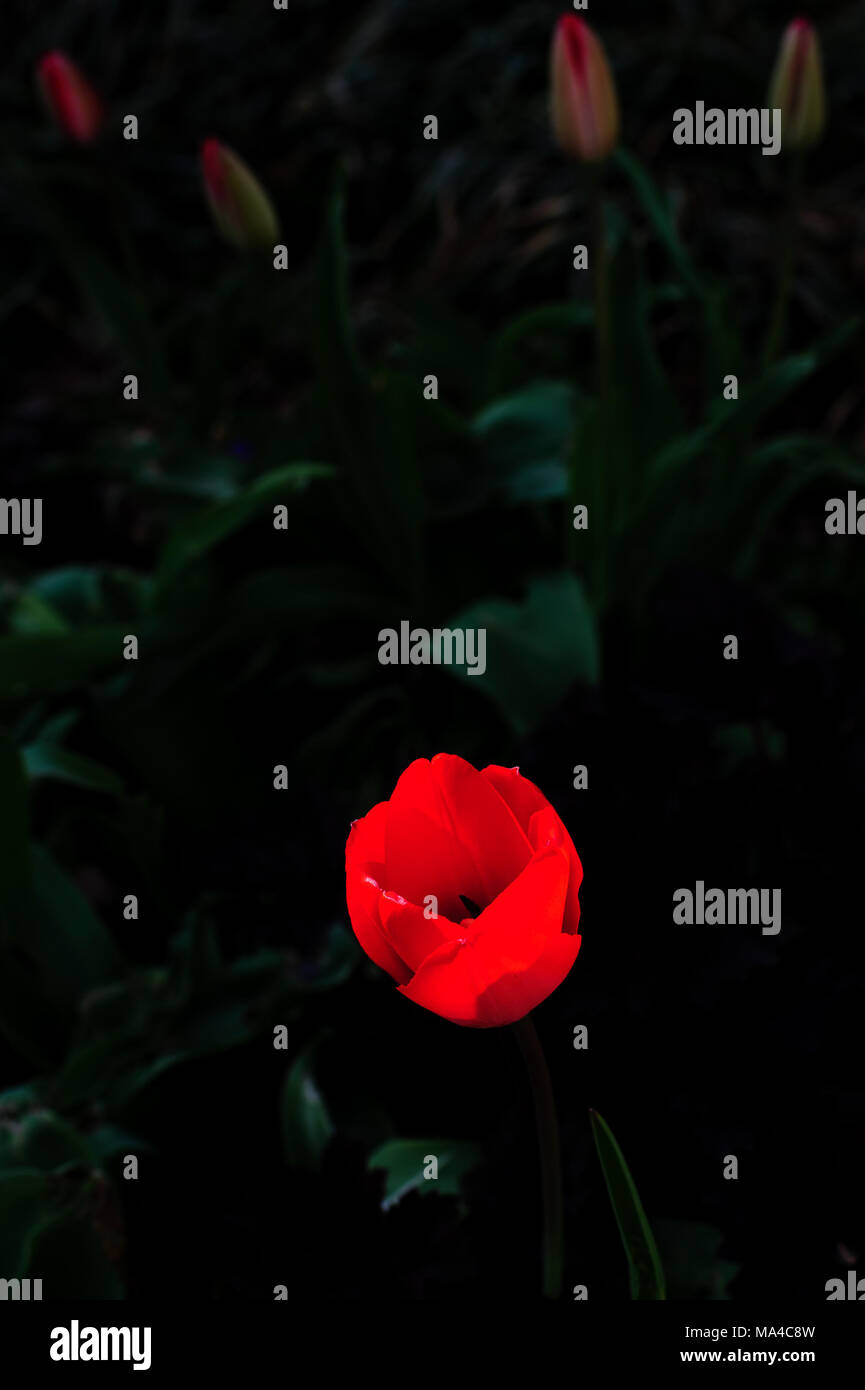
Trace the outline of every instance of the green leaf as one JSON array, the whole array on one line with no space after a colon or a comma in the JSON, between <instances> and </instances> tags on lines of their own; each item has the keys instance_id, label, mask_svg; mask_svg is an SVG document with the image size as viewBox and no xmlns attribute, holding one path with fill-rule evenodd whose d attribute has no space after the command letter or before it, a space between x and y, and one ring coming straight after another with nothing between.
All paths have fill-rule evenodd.
<instances>
[{"instance_id":1,"label":"green leaf","mask_svg":"<svg viewBox=\"0 0 865 1390\"><path fill-rule=\"evenodd\" d=\"M44 600L38 593L26 590L18 596L14 607L9 615L9 627L12 632L23 634L42 635L60 633L68 631L68 624L52 605Z\"/></svg>"},{"instance_id":2,"label":"green leaf","mask_svg":"<svg viewBox=\"0 0 865 1390\"><path fill-rule=\"evenodd\" d=\"M318 1039L306 1048L295 1061L287 1075L281 1092L280 1111L284 1155L289 1166L314 1171L320 1168L322 1156L334 1132L333 1124L312 1072L312 1058L322 1040Z\"/></svg>"},{"instance_id":3,"label":"green leaf","mask_svg":"<svg viewBox=\"0 0 865 1390\"><path fill-rule=\"evenodd\" d=\"M648 172L634 155L621 147L615 154L615 161L631 181L649 218L681 277L690 290L699 298L705 294L704 283L684 244L679 237L669 210L655 186Z\"/></svg>"},{"instance_id":4,"label":"green leaf","mask_svg":"<svg viewBox=\"0 0 865 1390\"><path fill-rule=\"evenodd\" d=\"M32 957L32 943L38 938L41 927L34 875L35 865L29 842L26 780L19 752L9 737L0 732L0 959L0 1030L18 1050L40 1066L45 1064L62 1032L63 1023L57 1010L49 1007L42 993L42 982Z\"/></svg>"},{"instance_id":5,"label":"green leaf","mask_svg":"<svg viewBox=\"0 0 865 1390\"><path fill-rule=\"evenodd\" d=\"M464 1177L481 1164L483 1157L480 1146L470 1141L447 1139L395 1139L387 1141L372 1153L367 1162L367 1170L383 1169L385 1173L385 1190L381 1205L384 1212L394 1206L409 1193L448 1195L459 1195ZM437 1177L425 1177L425 1170L430 1170L430 1158L437 1159Z\"/></svg>"},{"instance_id":6,"label":"green leaf","mask_svg":"<svg viewBox=\"0 0 865 1390\"><path fill-rule=\"evenodd\" d=\"M540 381L523 390L492 402L473 419L471 429L481 448L481 454L491 493L501 492L512 502L558 498L565 494L567 481L567 456L574 426L575 390L566 383Z\"/></svg>"},{"instance_id":7,"label":"green leaf","mask_svg":"<svg viewBox=\"0 0 865 1390\"><path fill-rule=\"evenodd\" d=\"M162 585L168 582L189 562L200 558L223 540L242 528L257 514L278 503L289 504L292 496L317 480L332 478L337 471L332 466L313 462L294 462L261 476L229 500L218 502L197 514L192 521L182 526L166 542L160 562L158 577Z\"/></svg>"},{"instance_id":8,"label":"green leaf","mask_svg":"<svg viewBox=\"0 0 865 1390\"><path fill-rule=\"evenodd\" d=\"M227 501L236 495L242 483L243 464L236 456L223 453L211 446L203 448L180 427L176 435L165 440L156 439L147 446L125 438L111 439L110 444L93 448L90 461L110 474L123 476L143 495L152 494L171 503L179 500L209 503Z\"/></svg>"},{"instance_id":9,"label":"green leaf","mask_svg":"<svg viewBox=\"0 0 865 1390\"><path fill-rule=\"evenodd\" d=\"M656 352L650 329L649 299L639 255L631 239L626 237L620 244L610 266L611 298L611 387L613 394L610 422L611 443L616 455L614 463L608 458L603 461L604 470L615 473L614 484L629 489L641 474L646 456L662 446L681 430L681 411Z\"/></svg>"},{"instance_id":10,"label":"green leaf","mask_svg":"<svg viewBox=\"0 0 865 1390\"><path fill-rule=\"evenodd\" d=\"M36 913L28 830L27 786L23 764L18 750L8 734L0 733L0 945L9 946L13 941L23 942L34 925Z\"/></svg>"},{"instance_id":11,"label":"green leaf","mask_svg":"<svg viewBox=\"0 0 865 1390\"><path fill-rule=\"evenodd\" d=\"M50 1171L68 1164L84 1164L91 1167L94 1162L94 1154L86 1139L64 1120L50 1111L42 1110L24 1116L16 1128L10 1148L10 1157L18 1167L37 1168L44 1171Z\"/></svg>"},{"instance_id":12,"label":"green leaf","mask_svg":"<svg viewBox=\"0 0 865 1390\"><path fill-rule=\"evenodd\" d=\"M680 473L687 472L694 459L707 452L714 444L730 435L742 438L750 434L770 411L774 409L802 383L833 358L849 341L859 327L859 320L852 319L826 335L807 352L786 358L770 367L745 389L737 402L715 401L709 421L698 429L674 441L657 453L650 462L648 471L650 484L669 472ZM724 494L738 480L728 477L723 480ZM742 482L748 484L748 470L742 469Z\"/></svg>"},{"instance_id":13,"label":"green leaf","mask_svg":"<svg viewBox=\"0 0 865 1390\"><path fill-rule=\"evenodd\" d=\"M362 572L334 564L326 566L303 566L263 570L251 575L237 587L227 601L225 634L229 632L234 636L248 635L250 628L280 636L282 632L312 627L347 618L374 618L386 601L380 589L373 586Z\"/></svg>"},{"instance_id":14,"label":"green leaf","mask_svg":"<svg viewBox=\"0 0 865 1390\"><path fill-rule=\"evenodd\" d=\"M70 751L58 745L39 740L22 748L22 756L27 775L32 779L44 778L63 781L92 790L104 791L115 795L122 794L123 784L114 772L87 757Z\"/></svg>"},{"instance_id":15,"label":"green leaf","mask_svg":"<svg viewBox=\"0 0 865 1390\"><path fill-rule=\"evenodd\" d=\"M78 565L55 568L39 575L30 585L26 596L33 602L41 602L46 605L58 616L50 630L67 630L70 624L78 626L97 621L105 615L101 587L101 583L104 572L95 567ZM16 630L41 630L35 627L28 629L19 626Z\"/></svg>"},{"instance_id":16,"label":"green leaf","mask_svg":"<svg viewBox=\"0 0 865 1390\"><path fill-rule=\"evenodd\" d=\"M39 636L20 634L0 638L0 700L21 700L82 686L110 670L120 672L125 664L122 658L123 640L129 631L128 625L117 624Z\"/></svg>"},{"instance_id":17,"label":"green leaf","mask_svg":"<svg viewBox=\"0 0 865 1390\"><path fill-rule=\"evenodd\" d=\"M57 995L73 1005L87 992L114 979L124 971L124 962L110 934L93 912L84 896L43 848L35 845L32 850L36 901L40 917L38 933L30 946L31 954L38 960L44 979L54 981Z\"/></svg>"},{"instance_id":18,"label":"green leaf","mask_svg":"<svg viewBox=\"0 0 865 1390\"><path fill-rule=\"evenodd\" d=\"M628 1261L630 1280L630 1293L633 1300L664 1300L666 1296L664 1275L656 1245L631 1175L620 1149L608 1125L595 1110L590 1112L593 1134L604 1177Z\"/></svg>"},{"instance_id":19,"label":"green leaf","mask_svg":"<svg viewBox=\"0 0 865 1390\"><path fill-rule=\"evenodd\" d=\"M328 930L322 951L315 960L304 962L302 968L291 978L291 989L301 994L322 992L334 989L348 980L362 956L356 937L341 923L334 923ZM280 973L284 973L283 965Z\"/></svg>"},{"instance_id":20,"label":"green leaf","mask_svg":"<svg viewBox=\"0 0 865 1390\"><path fill-rule=\"evenodd\" d=\"M185 999L192 997L198 991L207 992L216 982L223 969L223 964L213 923L208 920L205 910L193 908L187 915L182 928L172 939L169 946L173 974L177 979L181 996Z\"/></svg>"},{"instance_id":21,"label":"green leaf","mask_svg":"<svg viewBox=\"0 0 865 1390\"><path fill-rule=\"evenodd\" d=\"M422 506L416 440L425 404L418 380L383 374L373 382L357 351L349 317L347 263L343 231L344 209L343 178L338 173L327 205L316 269L316 313L313 328L317 376L316 399L320 417L325 424L329 446L344 472L347 485L337 496L346 517L370 553L394 581L411 592L417 586L420 563L420 526Z\"/></svg>"},{"instance_id":22,"label":"green leaf","mask_svg":"<svg viewBox=\"0 0 865 1390\"><path fill-rule=\"evenodd\" d=\"M0 1091L0 1113L15 1115L22 1110L26 1110L38 1103L38 1094L35 1087L30 1083Z\"/></svg>"},{"instance_id":23,"label":"green leaf","mask_svg":"<svg viewBox=\"0 0 865 1390\"><path fill-rule=\"evenodd\" d=\"M87 1133L87 1141L95 1162L101 1165L120 1154L133 1153L152 1152L152 1146L138 1135L110 1124L104 1124Z\"/></svg>"},{"instance_id":24,"label":"green leaf","mask_svg":"<svg viewBox=\"0 0 865 1390\"><path fill-rule=\"evenodd\" d=\"M852 457L821 439L803 441L794 439L775 440L755 451L749 456L746 483L733 490L719 519L724 529L732 538L729 555L721 556L724 562L729 563L737 576L745 577L753 567L762 542L774 520L798 493L821 479L859 488L865 486L865 468Z\"/></svg>"},{"instance_id":25,"label":"green leaf","mask_svg":"<svg viewBox=\"0 0 865 1390\"><path fill-rule=\"evenodd\" d=\"M699 1300L724 1301L730 1299L728 1285L740 1270L740 1266L718 1256L724 1240L722 1232L708 1223L677 1220L658 1220L655 1225L659 1248L661 1252L671 1300Z\"/></svg>"},{"instance_id":26,"label":"green leaf","mask_svg":"<svg viewBox=\"0 0 865 1390\"><path fill-rule=\"evenodd\" d=\"M534 344L542 345L548 352L552 343L558 350L558 367L569 366L568 354L575 358L574 340L579 332L593 327L594 311L591 303L569 302L543 305L522 313L505 325L494 341L487 394L492 395L512 390L525 379L532 366L527 367L527 349Z\"/></svg>"},{"instance_id":27,"label":"green leaf","mask_svg":"<svg viewBox=\"0 0 865 1390\"><path fill-rule=\"evenodd\" d=\"M471 605L447 621L447 629L484 629L486 633L486 670L472 676L466 666L449 666L448 670L495 703L517 734L524 735L539 724L575 681L596 684L600 669L599 647L594 616L579 580L568 572L532 579L525 599L519 603L503 599L491 599Z\"/></svg>"},{"instance_id":28,"label":"green leaf","mask_svg":"<svg viewBox=\"0 0 865 1390\"><path fill-rule=\"evenodd\" d=\"M620 148L615 155L616 162L630 180L655 231L687 288L701 306L708 347L705 376L708 385L721 380L724 372L738 372L744 364L741 343L726 310L723 290L715 288L697 268L676 230L670 210L658 192L648 172L633 154Z\"/></svg>"},{"instance_id":29,"label":"green leaf","mask_svg":"<svg viewBox=\"0 0 865 1390\"><path fill-rule=\"evenodd\" d=\"M790 472L770 494L755 467L761 471L775 456L776 442L754 450L747 444L762 419L841 349L858 327L854 319L827 335L808 352L777 362L746 388L738 402L717 401L707 422L658 451L646 466L644 487L633 494L631 510L623 525L620 550L627 555L631 572L640 576L639 586L631 586L631 601L644 602L659 574L699 537L705 555L715 557L744 574L752 563L763 527L805 480L801 472ZM747 521L746 538L743 542L742 517Z\"/></svg>"}]
</instances>

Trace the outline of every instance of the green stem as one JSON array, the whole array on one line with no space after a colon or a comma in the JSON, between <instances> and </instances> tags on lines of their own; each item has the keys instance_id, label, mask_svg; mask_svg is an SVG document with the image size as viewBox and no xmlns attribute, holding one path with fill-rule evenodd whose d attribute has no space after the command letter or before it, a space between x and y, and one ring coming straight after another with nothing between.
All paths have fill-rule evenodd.
<instances>
[{"instance_id":1,"label":"green stem","mask_svg":"<svg viewBox=\"0 0 865 1390\"><path fill-rule=\"evenodd\" d=\"M589 166L591 235L591 251L595 312L597 388L599 405L599 423L593 461L593 493L589 516L589 526L593 531L594 587L598 610L602 609L606 590L606 571L610 514L607 472L609 455L610 429L611 341L609 274L609 264L600 167Z\"/></svg>"},{"instance_id":2,"label":"green stem","mask_svg":"<svg viewBox=\"0 0 865 1390\"><path fill-rule=\"evenodd\" d=\"M605 219L600 172L594 165L590 170L590 207L592 243L591 252L593 271L598 382L599 395L602 403L608 401L610 380L611 352L609 279L609 267Z\"/></svg>"},{"instance_id":3,"label":"green stem","mask_svg":"<svg viewBox=\"0 0 865 1390\"><path fill-rule=\"evenodd\" d=\"M796 153L791 159L789 169L789 182L786 204L781 231L781 254L775 299L767 333L763 357L764 369L770 367L776 359L785 337L789 304L799 247L800 196L802 183L803 161L801 154Z\"/></svg>"},{"instance_id":4,"label":"green stem","mask_svg":"<svg viewBox=\"0 0 865 1390\"><path fill-rule=\"evenodd\" d=\"M549 1072L531 1015L512 1025L528 1071L533 1093L540 1155L543 1209L543 1295L554 1300L561 1296L563 1269L563 1207L561 1162L558 1123Z\"/></svg>"}]
</instances>

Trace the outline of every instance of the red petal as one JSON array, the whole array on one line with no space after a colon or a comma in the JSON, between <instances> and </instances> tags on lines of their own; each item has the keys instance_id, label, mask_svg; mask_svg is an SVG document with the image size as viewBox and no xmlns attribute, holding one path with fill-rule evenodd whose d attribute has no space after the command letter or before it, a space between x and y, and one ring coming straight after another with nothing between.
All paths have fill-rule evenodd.
<instances>
[{"instance_id":1,"label":"red petal","mask_svg":"<svg viewBox=\"0 0 865 1390\"><path fill-rule=\"evenodd\" d=\"M498 1019L502 1024L514 1022L524 1017L547 998L564 980L575 962L582 940L581 936L562 933L551 940L537 959L527 970L517 975L503 976L489 987L479 999L479 1014L494 1021L487 1026L494 1026Z\"/></svg>"},{"instance_id":2,"label":"red petal","mask_svg":"<svg viewBox=\"0 0 865 1390\"><path fill-rule=\"evenodd\" d=\"M404 983L411 978L411 971L384 938L378 916L378 906L382 890L376 879L369 875L355 874L348 877L346 893L348 910L352 927L361 946L369 957L399 983Z\"/></svg>"},{"instance_id":3,"label":"red petal","mask_svg":"<svg viewBox=\"0 0 865 1390\"><path fill-rule=\"evenodd\" d=\"M539 788L516 770L494 765L483 768L481 775L489 780L510 807L535 850L542 847L544 841L552 835L551 822L541 813L548 812L560 829L570 862L570 873L564 930L568 934L576 932L580 918L579 890L583 876L583 868L574 844L563 822Z\"/></svg>"},{"instance_id":4,"label":"red petal","mask_svg":"<svg viewBox=\"0 0 865 1390\"><path fill-rule=\"evenodd\" d=\"M398 895L387 892L381 896L378 905L379 919L383 933L400 957L415 972L431 954L445 943L463 935L464 931L459 925L443 916L427 917L423 907L414 905Z\"/></svg>"},{"instance_id":5,"label":"red petal","mask_svg":"<svg viewBox=\"0 0 865 1390\"><path fill-rule=\"evenodd\" d=\"M432 760L432 769L438 781L456 833L474 861L483 885L481 897L473 900L482 906L493 902L522 871L531 859L531 846L510 807L471 764L454 755L439 754Z\"/></svg>"},{"instance_id":6,"label":"red petal","mask_svg":"<svg viewBox=\"0 0 865 1390\"><path fill-rule=\"evenodd\" d=\"M550 939L561 932L569 877L569 860L564 846L548 845L537 851L523 871L476 920L468 922L470 943L490 961L506 963L509 969L523 968L532 962Z\"/></svg>"},{"instance_id":7,"label":"red petal","mask_svg":"<svg viewBox=\"0 0 865 1390\"><path fill-rule=\"evenodd\" d=\"M379 913L384 867L382 854L388 809L388 803L380 803L352 827L346 846L346 892L348 912L353 930L366 954L380 967L402 984L412 976L409 968L392 947L382 932Z\"/></svg>"},{"instance_id":8,"label":"red petal","mask_svg":"<svg viewBox=\"0 0 865 1390\"><path fill-rule=\"evenodd\" d=\"M576 957L580 939L569 935L565 946L559 945L568 883L568 858L564 849L551 848L540 851L512 884L475 921L465 920L462 925L465 935L440 947L423 963L411 981L399 987L411 1000L456 1023L481 1027L501 1026L524 1016L561 982Z\"/></svg>"},{"instance_id":9,"label":"red petal","mask_svg":"<svg viewBox=\"0 0 865 1390\"><path fill-rule=\"evenodd\" d=\"M228 193L225 162L221 143L216 138L208 138L203 143L201 150L201 160L203 175L212 196L217 203L223 204L228 201Z\"/></svg>"},{"instance_id":10,"label":"red petal","mask_svg":"<svg viewBox=\"0 0 865 1390\"><path fill-rule=\"evenodd\" d=\"M98 132L102 118L102 102L78 69L63 53L55 51L44 56L40 62L38 71L49 105L52 109L56 119L65 132L80 143L87 143L93 140Z\"/></svg>"},{"instance_id":11,"label":"red petal","mask_svg":"<svg viewBox=\"0 0 865 1390\"><path fill-rule=\"evenodd\" d=\"M397 793L404 784L404 773L391 802L392 812L388 820L385 858L387 888L419 906L431 894L438 898L438 912L453 920L460 920L466 910L459 897L464 894L477 901L480 885L473 863L451 830L433 818L435 807L431 803L430 814L421 810L407 798L398 798ZM423 763L415 779L430 782L429 763Z\"/></svg>"},{"instance_id":12,"label":"red petal","mask_svg":"<svg viewBox=\"0 0 865 1390\"><path fill-rule=\"evenodd\" d=\"M376 804L366 815L353 822L346 845L346 868L353 864L374 863L385 864L385 840L389 803L385 801Z\"/></svg>"},{"instance_id":13,"label":"red petal","mask_svg":"<svg viewBox=\"0 0 865 1390\"><path fill-rule=\"evenodd\" d=\"M492 784L511 809L524 831L527 832L532 815L537 811L550 805L548 800L536 785L514 768L511 769L491 764L482 770L481 775Z\"/></svg>"},{"instance_id":14,"label":"red petal","mask_svg":"<svg viewBox=\"0 0 865 1390\"><path fill-rule=\"evenodd\" d=\"M468 762L456 756L439 754L429 764L422 760L411 765L398 783L391 800L387 847L388 886L418 903L418 887L447 899L439 908L450 917L463 915L458 899L464 895L482 907L493 901L519 874L531 858L531 846L513 814L495 790ZM419 816L432 828L425 841L420 837L424 827Z\"/></svg>"}]
</instances>

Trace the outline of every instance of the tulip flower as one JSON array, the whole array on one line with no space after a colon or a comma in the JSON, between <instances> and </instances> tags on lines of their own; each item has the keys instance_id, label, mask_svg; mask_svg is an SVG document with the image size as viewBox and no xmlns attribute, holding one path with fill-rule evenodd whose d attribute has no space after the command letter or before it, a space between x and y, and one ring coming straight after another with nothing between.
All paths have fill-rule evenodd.
<instances>
[{"instance_id":1,"label":"tulip flower","mask_svg":"<svg viewBox=\"0 0 865 1390\"><path fill-rule=\"evenodd\" d=\"M430 761L418 759L402 774L391 797L354 824L346 848L347 900L352 927L367 955L394 978L405 997L454 1023L471 1027L497 1027L522 1020L564 980L578 955L582 866L567 829L540 790L515 769L491 766L480 772L460 757L440 753Z\"/></svg>"},{"instance_id":2,"label":"tulip flower","mask_svg":"<svg viewBox=\"0 0 865 1390\"><path fill-rule=\"evenodd\" d=\"M533 1088L540 1154L543 1207L543 1290L551 1299L560 1296L563 1266L563 1212L559 1134L550 1076L530 1012L566 978L579 952L581 862L566 828L542 792L517 770L491 765L479 772L461 757L441 754L409 764L390 797L353 824L346 848L347 903L352 927L367 956L394 978L405 997L438 1015L463 1026L486 1028L512 1024Z\"/></svg>"},{"instance_id":3,"label":"tulip flower","mask_svg":"<svg viewBox=\"0 0 865 1390\"><path fill-rule=\"evenodd\" d=\"M242 249L273 246L279 238L279 225L276 213L270 200L258 181L241 158L215 138L204 141L201 152L201 167L206 196L218 228L225 238Z\"/></svg>"},{"instance_id":4,"label":"tulip flower","mask_svg":"<svg viewBox=\"0 0 865 1390\"><path fill-rule=\"evenodd\" d=\"M37 67L37 81L43 97L56 124L71 138L81 144L93 143L101 128L104 115L103 102L72 61L61 52L53 51L43 56Z\"/></svg>"},{"instance_id":5,"label":"tulip flower","mask_svg":"<svg viewBox=\"0 0 865 1390\"><path fill-rule=\"evenodd\" d=\"M556 141L565 152L585 162L594 163L604 159L616 147L619 131L619 113L616 89L603 46L588 25L576 16L568 14L560 17L554 32L551 55L552 126Z\"/></svg>"},{"instance_id":6,"label":"tulip flower","mask_svg":"<svg viewBox=\"0 0 865 1390\"><path fill-rule=\"evenodd\" d=\"M785 30L770 86L769 105L782 111L782 137L784 147L794 151L810 148L820 141L825 125L826 107L821 54L819 40L813 26L804 19L796 19Z\"/></svg>"}]
</instances>

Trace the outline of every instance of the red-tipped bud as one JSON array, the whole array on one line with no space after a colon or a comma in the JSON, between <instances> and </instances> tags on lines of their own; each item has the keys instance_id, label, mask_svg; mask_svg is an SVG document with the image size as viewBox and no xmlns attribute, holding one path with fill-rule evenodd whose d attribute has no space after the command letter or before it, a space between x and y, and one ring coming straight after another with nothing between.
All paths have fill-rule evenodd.
<instances>
[{"instance_id":1,"label":"red-tipped bud","mask_svg":"<svg viewBox=\"0 0 865 1390\"><path fill-rule=\"evenodd\" d=\"M814 27L804 19L795 19L785 30L770 87L769 105L782 111L782 146L792 150L807 149L816 144L822 136L826 118L826 106L820 44Z\"/></svg>"},{"instance_id":2,"label":"red-tipped bud","mask_svg":"<svg viewBox=\"0 0 865 1390\"><path fill-rule=\"evenodd\" d=\"M554 34L551 57L552 126L556 141L568 154L587 162L601 161L615 148L619 133L619 111L615 85L602 43L585 22L570 14L559 18Z\"/></svg>"},{"instance_id":3,"label":"red-tipped bud","mask_svg":"<svg viewBox=\"0 0 865 1390\"><path fill-rule=\"evenodd\" d=\"M54 120L63 132L78 143L88 144L95 140L103 124L104 110L101 99L72 61L59 51L53 51L43 56L37 67L37 80L44 100Z\"/></svg>"},{"instance_id":4,"label":"red-tipped bud","mask_svg":"<svg viewBox=\"0 0 865 1390\"><path fill-rule=\"evenodd\" d=\"M279 225L277 215L269 198L246 164L230 149L214 138L204 141L201 152L201 166L206 195L219 230L230 242L243 249L274 246L279 237Z\"/></svg>"}]
</instances>

